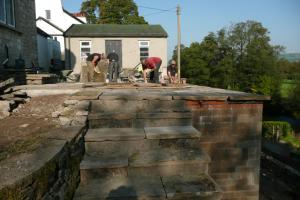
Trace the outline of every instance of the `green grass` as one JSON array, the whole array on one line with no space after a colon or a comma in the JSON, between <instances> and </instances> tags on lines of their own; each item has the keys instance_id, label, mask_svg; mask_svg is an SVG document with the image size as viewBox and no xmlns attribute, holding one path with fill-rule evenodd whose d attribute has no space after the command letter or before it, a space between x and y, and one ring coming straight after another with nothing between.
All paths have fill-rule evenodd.
<instances>
[{"instance_id":1,"label":"green grass","mask_svg":"<svg viewBox=\"0 0 300 200\"><path fill-rule=\"evenodd\" d=\"M291 134L287 134L287 135L281 138L281 140L285 142L291 146L293 148L297 150L300 150L300 140L299 140L294 136Z\"/></svg>"}]
</instances>

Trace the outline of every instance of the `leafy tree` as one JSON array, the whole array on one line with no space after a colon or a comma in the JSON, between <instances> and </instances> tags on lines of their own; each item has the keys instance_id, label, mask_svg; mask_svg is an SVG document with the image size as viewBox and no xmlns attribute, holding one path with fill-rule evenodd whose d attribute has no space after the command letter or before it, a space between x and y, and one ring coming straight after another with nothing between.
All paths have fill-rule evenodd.
<instances>
[{"instance_id":1,"label":"leafy tree","mask_svg":"<svg viewBox=\"0 0 300 200\"><path fill-rule=\"evenodd\" d=\"M204 84L210 86L232 89L269 95L274 95L279 93L280 77L276 65L281 47L271 45L268 30L263 27L261 23L253 21L248 21L235 24L228 29L222 29L216 33L210 33L205 37L201 43L193 43L188 47L184 48L182 54L181 63L183 71L182 74L189 79L192 84Z\"/></svg>"},{"instance_id":2,"label":"leafy tree","mask_svg":"<svg viewBox=\"0 0 300 200\"><path fill-rule=\"evenodd\" d=\"M133 0L121 0L123 1L117 0L89 0L84 2L83 2L81 6L81 10L86 13L87 13L88 21L89 23L110 24L147 24L147 23L144 18L145 17L139 16L138 9L136 5Z\"/></svg>"}]
</instances>

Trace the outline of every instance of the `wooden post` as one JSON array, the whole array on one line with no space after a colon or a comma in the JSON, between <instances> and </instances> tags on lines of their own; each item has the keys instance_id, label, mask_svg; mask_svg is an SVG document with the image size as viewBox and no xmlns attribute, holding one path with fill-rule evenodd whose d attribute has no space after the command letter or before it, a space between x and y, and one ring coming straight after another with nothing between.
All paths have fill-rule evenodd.
<instances>
[{"instance_id":1,"label":"wooden post","mask_svg":"<svg viewBox=\"0 0 300 200\"><path fill-rule=\"evenodd\" d=\"M178 71L178 75L179 83L181 83L181 62L180 57L181 57L180 53L181 49L181 33L180 22L180 18L181 10L179 4L177 7L177 19L178 33L178 37L177 52L177 61Z\"/></svg>"}]
</instances>

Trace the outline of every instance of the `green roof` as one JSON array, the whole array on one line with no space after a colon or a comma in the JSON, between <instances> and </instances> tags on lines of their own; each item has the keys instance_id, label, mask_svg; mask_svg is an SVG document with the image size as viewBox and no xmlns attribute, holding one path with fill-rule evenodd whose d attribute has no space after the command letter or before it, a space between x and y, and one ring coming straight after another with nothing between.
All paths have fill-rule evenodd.
<instances>
[{"instance_id":1,"label":"green roof","mask_svg":"<svg viewBox=\"0 0 300 200\"><path fill-rule=\"evenodd\" d=\"M168 36L167 32L163 29L161 25L145 25L147 24L139 25L135 24L133 25L129 25L107 24L75 24L77 25L72 25L64 34L65 36L70 37L168 37Z\"/></svg>"}]
</instances>

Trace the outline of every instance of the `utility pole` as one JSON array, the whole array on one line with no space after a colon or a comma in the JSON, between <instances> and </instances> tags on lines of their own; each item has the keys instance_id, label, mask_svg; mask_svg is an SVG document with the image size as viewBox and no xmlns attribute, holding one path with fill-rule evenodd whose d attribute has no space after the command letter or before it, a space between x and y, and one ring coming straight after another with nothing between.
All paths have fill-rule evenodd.
<instances>
[{"instance_id":1,"label":"utility pole","mask_svg":"<svg viewBox=\"0 0 300 200\"><path fill-rule=\"evenodd\" d=\"M177 38L178 36L177 51L177 61L178 71L178 75L179 83L181 83L181 60L180 58L181 54L180 56L181 46L181 32L180 21L181 9L179 5L177 7L177 23L178 33Z\"/></svg>"}]
</instances>

